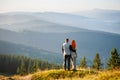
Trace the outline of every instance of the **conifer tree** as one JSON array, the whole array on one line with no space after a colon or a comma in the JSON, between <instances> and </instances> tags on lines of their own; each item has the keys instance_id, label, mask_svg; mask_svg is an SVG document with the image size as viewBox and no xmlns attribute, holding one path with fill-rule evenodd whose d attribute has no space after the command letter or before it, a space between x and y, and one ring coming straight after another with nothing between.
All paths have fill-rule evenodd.
<instances>
[{"instance_id":1,"label":"conifer tree","mask_svg":"<svg viewBox=\"0 0 120 80\"><path fill-rule=\"evenodd\" d=\"M22 59L21 63L19 71L20 69L20 75L24 75L26 73L26 69L24 61Z\"/></svg>"},{"instance_id":2,"label":"conifer tree","mask_svg":"<svg viewBox=\"0 0 120 80\"><path fill-rule=\"evenodd\" d=\"M20 68L18 66L17 70L17 74L20 74Z\"/></svg>"},{"instance_id":3,"label":"conifer tree","mask_svg":"<svg viewBox=\"0 0 120 80\"><path fill-rule=\"evenodd\" d=\"M31 73L32 72L31 68L32 66L31 62L32 63L31 59L30 61L29 59L28 66L28 71L26 72Z\"/></svg>"},{"instance_id":4,"label":"conifer tree","mask_svg":"<svg viewBox=\"0 0 120 80\"><path fill-rule=\"evenodd\" d=\"M86 68L87 66L86 58L84 57L83 57L80 62L80 67L82 68Z\"/></svg>"},{"instance_id":5,"label":"conifer tree","mask_svg":"<svg viewBox=\"0 0 120 80\"><path fill-rule=\"evenodd\" d=\"M59 65L57 64L48 63L47 61L44 61L36 59L28 58L23 56L19 56L11 55L0 54L0 73L16 74L24 75L25 74L35 72L39 69L42 70L50 68L49 69L55 68L53 69L59 68L57 66Z\"/></svg>"},{"instance_id":6,"label":"conifer tree","mask_svg":"<svg viewBox=\"0 0 120 80\"><path fill-rule=\"evenodd\" d=\"M38 67L38 62L39 61L35 60L32 67L32 72L36 72L38 70L39 66Z\"/></svg>"},{"instance_id":7,"label":"conifer tree","mask_svg":"<svg viewBox=\"0 0 120 80\"><path fill-rule=\"evenodd\" d=\"M99 53L96 53L95 57L93 61L93 68L97 70L99 70L101 65L100 56L99 58Z\"/></svg>"},{"instance_id":8,"label":"conifer tree","mask_svg":"<svg viewBox=\"0 0 120 80\"><path fill-rule=\"evenodd\" d=\"M111 69L117 68L120 67L120 55L118 53L117 49L115 47L110 53L110 57L108 61L108 68Z\"/></svg>"}]
</instances>

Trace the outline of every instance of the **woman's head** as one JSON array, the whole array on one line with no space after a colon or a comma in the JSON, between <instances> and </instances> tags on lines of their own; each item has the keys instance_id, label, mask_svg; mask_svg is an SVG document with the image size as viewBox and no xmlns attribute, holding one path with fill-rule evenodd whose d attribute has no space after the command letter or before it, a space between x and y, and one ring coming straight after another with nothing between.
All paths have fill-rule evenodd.
<instances>
[{"instance_id":1,"label":"woman's head","mask_svg":"<svg viewBox=\"0 0 120 80\"><path fill-rule=\"evenodd\" d=\"M76 47L76 43L75 40L72 40L71 43L73 49L77 48Z\"/></svg>"}]
</instances>

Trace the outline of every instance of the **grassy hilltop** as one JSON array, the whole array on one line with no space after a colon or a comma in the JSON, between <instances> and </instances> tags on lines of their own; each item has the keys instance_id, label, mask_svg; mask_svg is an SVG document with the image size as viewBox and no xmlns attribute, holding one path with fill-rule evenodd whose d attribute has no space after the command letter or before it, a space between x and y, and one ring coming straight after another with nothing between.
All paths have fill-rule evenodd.
<instances>
[{"instance_id":1,"label":"grassy hilltop","mask_svg":"<svg viewBox=\"0 0 120 80\"><path fill-rule=\"evenodd\" d=\"M9 77L3 76L1 74L0 79L1 80L120 80L120 71L118 70L105 71L101 71L89 70L85 69L83 70L72 71L56 70L51 70L39 71L33 74L25 75L26 76L21 76L17 75Z\"/></svg>"},{"instance_id":2,"label":"grassy hilltop","mask_svg":"<svg viewBox=\"0 0 120 80\"><path fill-rule=\"evenodd\" d=\"M90 70L92 71L87 70L83 70L71 71L57 70L48 70L50 71L38 72L34 74L33 73L32 80L120 80L120 71L115 70L113 71L96 71Z\"/></svg>"}]
</instances>

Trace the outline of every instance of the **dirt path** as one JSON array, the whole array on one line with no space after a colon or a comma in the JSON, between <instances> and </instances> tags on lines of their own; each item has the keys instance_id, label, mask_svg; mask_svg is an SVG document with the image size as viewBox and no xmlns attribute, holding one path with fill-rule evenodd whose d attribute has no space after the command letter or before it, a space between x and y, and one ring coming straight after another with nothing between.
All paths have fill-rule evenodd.
<instances>
[{"instance_id":1,"label":"dirt path","mask_svg":"<svg viewBox=\"0 0 120 80\"><path fill-rule=\"evenodd\" d=\"M23 76L18 79L20 80L31 80L32 79L32 75L26 75L28 76Z\"/></svg>"},{"instance_id":2,"label":"dirt path","mask_svg":"<svg viewBox=\"0 0 120 80\"><path fill-rule=\"evenodd\" d=\"M10 76L12 77L4 76L0 75L0 80L31 80L32 78L32 74L28 74L30 75L22 76Z\"/></svg>"}]
</instances>

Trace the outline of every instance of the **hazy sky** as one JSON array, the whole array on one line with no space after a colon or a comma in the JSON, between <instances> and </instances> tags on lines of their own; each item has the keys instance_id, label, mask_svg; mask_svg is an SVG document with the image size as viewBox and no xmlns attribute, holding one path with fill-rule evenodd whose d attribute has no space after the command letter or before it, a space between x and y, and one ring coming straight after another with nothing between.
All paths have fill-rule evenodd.
<instances>
[{"instance_id":1,"label":"hazy sky","mask_svg":"<svg viewBox=\"0 0 120 80\"><path fill-rule=\"evenodd\" d=\"M107 9L111 9L120 10L120 0L0 0L0 12L5 12L20 11L35 11L42 12L47 11L62 12L71 12L85 10L90 10L96 8Z\"/></svg>"}]
</instances>

